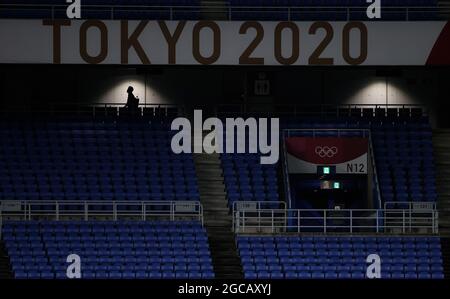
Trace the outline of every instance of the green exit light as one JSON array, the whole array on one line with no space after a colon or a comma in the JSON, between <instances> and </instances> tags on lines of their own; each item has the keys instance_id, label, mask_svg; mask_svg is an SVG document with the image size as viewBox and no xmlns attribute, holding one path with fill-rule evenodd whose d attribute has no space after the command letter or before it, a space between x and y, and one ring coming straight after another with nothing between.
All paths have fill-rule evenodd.
<instances>
[{"instance_id":1,"label":"green exit light","mask_svg":"<svg viewBox=\"0 0 450 299\"><path fill-rule=\"evenodd\" d=\"M330 167L323 167L323 174L330 174Z\"/></svg>"},{"instance_id":2,"label":"green exit light","mask_svg":"<svg viewBox=\"0 0 450 299\"><path fill-rule=\"evenodd\" d=\"M338 182L334 182L333 186L335 190L336 189L340 189L340 183Z\"/></svg>"}]
</instances>

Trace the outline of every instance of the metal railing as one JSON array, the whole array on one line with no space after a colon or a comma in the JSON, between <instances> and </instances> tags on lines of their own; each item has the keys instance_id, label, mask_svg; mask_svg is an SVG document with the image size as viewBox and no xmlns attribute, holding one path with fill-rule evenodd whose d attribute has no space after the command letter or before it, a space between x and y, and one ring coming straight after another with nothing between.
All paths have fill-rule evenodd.
<instances>
[{"instance_id":1,"label":"metal railing","mask_svg":"<svg viewBox=\"0 0 450 299\"><path fill-rule=\"evenodd\" d=\"M369 130L369 150L371 165L372 165L373 175L375 185L375 189L377 197L377 201L378 205L376 208L381 208L382 204L381 194L379 181L378 178L377 165L375 159L375 152L373 147L373 143L372 136L371 132Z\"/></svg>"},{"instance_id":2,"label":"metal railing","mask_svg":"<svg viewBox=\"0 0 450 299\"><path fill-rule=\"evenodd\" d=\"M233 228L235 226L234 222L236 213L243 210L252 210L273 209L286 209L286 203L282 201L235 201L232 205L232 226Z\"/></svg>"},{"instance_id":3,"label":"metal railing","mask_svg":"<svg viewBox=\"0 0 450 299\"><path fill-rule=\"evenodd\" d=\"M404 109L408 114L412 116L411 109L416 108L421 110L423 115L428 115L428 108L419 104L386 104L382 105L366 104L328 104L310 105L288 104L281 104L277 103L270 109L261 110L262 105L254 104L250 105L238 104L212 104L207 106L197 105L195 107L212 113L212 115L219 117L244 117L248 116L269 117L299 117L312 118L319 117L325 119L329 118L332 119L339 117L349 118L350 117L361 118L363 109L382 109L386 113L387 109L393 109L398 118L400 109ZM60 102L47 105L40 105L38 109L19 107L15 108L13 107L0 111L0 115L6 117L12 114L21 114L30 113L34 115L56 116L61 115L67 116L69 114L75 116L100 116L112 113L116 115L120 115L122 111L126 111L124 103L113 102L109 103L69 103ZM165 109L172 108L177 109L179 115L184 115L188 110L185 105L173 104L143 103L139 105L139 115L143 114L144 108ZM252 112L251 107L258 107L258 112ZM295 98L291 100L295 103Z\"/></svg>"},{"instance_id":4,"label":"metal railing","mask_svg":"<svg viewBox=\"0 0 450 299\"><path fill-rule=\"evenodd\" d=\"M293 137L297 136L292 134L295 132L312 132L312 137L318 137L315 135L319 132L336 132L336 137L349 137L347 136L341 136L342 131L343 132L360 132L362 133L360 137L365 138L369 137L370 135L370 130L366 129L323 129L312 128L308 129L285 129L284 128L283 133L284 138Z\"/></svg>"},{"instance_id":5,"label":"metal railing","mask_svg":"<svg viewBox=\"0 0 450 299\"><path fill-rule=\"evenodd\" d=\"M121 116L123 113L130 114L129 109L125 108L125 103L112 103L106 102L108 103L90 103L85 105L77 103L51 103L49 107L47 112L50 112L55 115L60 114L69 113L77 115L87 115L95 117L108 115L113 116ZM147 103L140 103L137 111L133 111L134 114L138 116L142 116L146 114L145 109L153 109L154 111L159 110L157 111L165 112L169 109L173 109L177 111L177 115L182 115L184 112L184 105L169 104Z\"/></svg>"},{"instance_id":6,"label":"metal railing","mask_svg":"<svg viewBox=\"0 0 450 299\"><path fill-rule=\"evenodd\" d=\"M263 6L246 6L218 5L186 6L154 5L91 5L82 3L82 17L94 15L98 18L105 19L125 19L130 17L135 19L139 16L144 19L153 18L170 20L191 19L195 16L209 16L209 19L230 20L243 20L253 18L284 21L299 20L323 20L328 19L340 21L358 20L371 21L366 14L367 6ZM450 7L431 7L419 6L415 7L395 6L382 6L381 20L397 20L401 21L418 20L439 20L448 19L450 12ZM16 17L22 13L26 12L41 13L36 16L55 19L65 17L67 5L31 4L0 4L0 10L4 17Z\"/></svg>"},{"instance_id":7,"label":"metal railing","mask_svg":"<svg viewBox=\"0 0 450 299\"><path fill-rule=\"evenodd\" d=\"M115 221L120 220L138 220L142 221L151 220L167 220L171 221L184 220L194 220L199 221L203 224L203 208L199 201L40 201L18 201L4 200L0 202L0 210L3 220L52 220L56 221L65 220L111 220Z\"/></svg>"},{"instance_id":8,"label":"metal railing","mask_svg":"<svg viewBox=\"0 0 450 299\"><path fill-rule=\"evenodd\" d=\"M281 154L282 152L282 166L281 164L282 169L282 173L285 191L285 195L287 203L288 203L288 207L291 208L292 205L291 194L290 184L287 158L286 141L285 143L284 131L282 135L283 139L281 143L282 149Z\"/></svg>"},{"instance_id":9,"label":"metal railing","mask_svg":"<svg viewBox=\"0 0 450 299\"><path fill-rule=\"evenodd\" d=\"M234 225L233 229L235 233L325 233L338 233L355 234L359 233L408 234L438 234L438 212L435 210L426 210L416 211L409 209L395 209L391 210L373 209L338 210L316 209L298 210L276 209L245 209L234 212Z\"/></svg>"},{"instance_id":10,"label":"metal railing","mask_svg":"<svg viewBox=\"0 0 450 299\"><path fill-rule=\"evenodd\" d=\"M399 201L395 202L385 202L384 205L384 209L386 210L399 209L407 209L416 211L425 210L437 210L437 204L433 202L417 202L405 201L397 202Z\"/></svg>"}]
</instances>

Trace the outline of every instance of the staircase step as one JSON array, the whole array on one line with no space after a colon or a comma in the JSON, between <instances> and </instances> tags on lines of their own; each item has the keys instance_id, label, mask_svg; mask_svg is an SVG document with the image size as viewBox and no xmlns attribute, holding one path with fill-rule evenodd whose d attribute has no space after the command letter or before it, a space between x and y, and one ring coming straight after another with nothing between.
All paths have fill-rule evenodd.
<instances>
[{"instance_id":1,"label":"staircase step","mask_svg":"<svg viewBox=\"0 0 450 299\"><path fill-rule=\"evenodd\" d=\"M10 279L14 278L14 277L10 264L10 260L7 254L6 247L5 249L4 243L1 239L0 241L0 279Z\"/></svg>"},{"instance_id":2,"label":"staircase step","mask_svg":"<svg viewBox=\"0 0 450 299\"><path fill-rule=\"evenodd\" d=\"M221 164L219 155L195 154L194 159L198 181L200 198L203 208L204 225L207 231L211 254L216 278L225 279L238 279L243 278L243 273L240 259L237 252L235 236L231 229L232 225L232 221L224 184L223 180Z\"/></svg>"},{"instance_id":3,"label":"staircase step","mask_svg":"<svg viewBox=\"0 0 450 299\"><path fill-rule=\"evenodd\" d=\"M443 260L444 274L446 279L450 279L450 254L449 256L450 250L450 238L441 238L441 245L443 256Z\"/></svg>"},{"instance_id":4,"label":"staircase step","mask_svg":"<svg viewBox=\"0 0 450 299\"><path fill-rule=\"evenodd\" d=\"M450 130L446 129L438 129L433 131L433 145L436 169L436 187L438 194L437 208L439 212L439 230L442 235L450 235Z\"/></svg>"}]
</instances>

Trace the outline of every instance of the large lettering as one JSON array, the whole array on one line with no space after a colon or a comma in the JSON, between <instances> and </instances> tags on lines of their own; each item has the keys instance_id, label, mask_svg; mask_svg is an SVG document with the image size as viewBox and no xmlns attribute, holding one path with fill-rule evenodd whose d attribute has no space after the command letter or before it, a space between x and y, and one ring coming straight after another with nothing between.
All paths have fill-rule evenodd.
<instances>
[{"instance_id":1,"label":"large lettering","mask_svg":"<svg viewBox=\"0 0 450 299\"><path fill-rule=\"evenodd\" d=\"M90 64L97 64L102 62L107 57L108 53L108 30L105 24L98 20L90 20L83 23L80 28L80 55L84 61ZM94 56L89 54L87 48L87 36L88 30L93 27L98 29L100 33L100 50L98 54ZM92 40L98 40L97 38Z\"/></svg>"},{"instance_id":2,"label":"large lettering","mask_svg":"<svg viewBox=\"0 0 450 299\"><path fill-rule=\"evenodd\" d=\"M362 65L368 60L369 50L368 44L369 38L368 26L362 22L335 23L331 22L288 22L268 23L255 21L235 22L195 21L110 21L90 20L82 21L60 20L44 20L42 26L51 26L53 56L52 64L61 64L65 61L93 64L105 63L118 64L146 64L174 65L181 62L190 65L211 65L221 61L228 65L320 65L324 66L333 65L338 61L340 65ZM371 24L378 40L382 31L377 31L376 24ZM149 53L153 54L154 63L149 57ZM36 40L46 40L44 35ZM334 34L340 30L340 34ZM167 50L167 55L163 52Z\"/></svg>"},{"instance_id":3,"label":"large lettering","mask_svg":"<svg viewBox=\"0 0 450 299\"><path fill-rule=\"evenodd\" d=\"M146 65L151 63L143 48L138 39L141 33L142 33L149 21L141 21L132 34L129 37L128 26L128 21L122 19L121 24L121 64L128 64L129 58L128 56L130 47L134 49L142 63Z\"/></svg>"}]
</instances>

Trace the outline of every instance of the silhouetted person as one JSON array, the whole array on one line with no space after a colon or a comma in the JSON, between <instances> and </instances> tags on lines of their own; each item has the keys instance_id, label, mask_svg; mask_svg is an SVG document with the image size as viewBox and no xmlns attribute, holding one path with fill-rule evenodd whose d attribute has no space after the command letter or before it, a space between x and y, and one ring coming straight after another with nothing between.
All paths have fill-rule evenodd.
<instances>
[{"instance_id":1,"label":"silhouetted person","mask_svg":"<svg viewBox=\"0 0 450 299\"><path fill-rule=\"evenodd\" d=\"M134 89L132 86L129 86L127 90L128 95L127 102L125 107L129 109L129 111L134 112L136 112L138 109L139 103L139 99L135 97L133 93Z\"/></svg>"}]
</instances>

